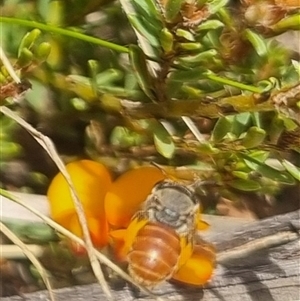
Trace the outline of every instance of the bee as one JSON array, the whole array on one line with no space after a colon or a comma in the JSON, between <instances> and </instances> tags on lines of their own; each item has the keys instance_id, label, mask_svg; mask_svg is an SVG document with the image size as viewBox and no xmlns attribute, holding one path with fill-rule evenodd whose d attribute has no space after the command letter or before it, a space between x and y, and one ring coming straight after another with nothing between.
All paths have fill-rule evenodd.
<instances>
[{"instance_id":1,"label":"bee","mask_svg":"<svg viewBox=\"0 0 300 301\"><path fill-rule=\"evenodd\" d=\"M176 277L177 272L192 258L196 259L200 251L202 260L203 251L209 253L213 253L213 249L209 247L208 251L198 246L196 248L195 235L197 230L200 211L200 204L196 198L194 193L191 189L176 182L165 180L155 185L151 193L147 198L138 212L134 215L130 224L127 230L127 235L124 250L127 255L128 269L129 274L138 282L143 285L149 287L153 287L165 280L173 278L183 282L194 284L200 284L198 279L186 279L190 276ZM209 262L213 262L214 256L207 256ZM196 264L195 269L201 269ZM187 274L181 271L181 275Z\"/></svg>"}]
</instances>

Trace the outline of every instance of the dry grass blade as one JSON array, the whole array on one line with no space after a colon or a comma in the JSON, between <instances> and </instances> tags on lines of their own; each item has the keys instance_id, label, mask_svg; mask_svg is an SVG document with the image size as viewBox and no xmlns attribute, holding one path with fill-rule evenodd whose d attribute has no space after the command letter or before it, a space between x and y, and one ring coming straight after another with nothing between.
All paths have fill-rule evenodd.
<instances>
[{"instance_id":1,"label":"dry grass blade","mask_svg":"<svg viewBox=\"0 0 300 301\"><path fill-rule=\"evenodd\" d=\"M204 143L205 141L204 137L203 136L190 117L185 116L181 116L182 119L185 123L189 129L200 143Z\"/></svg>"},{"instance_id":2,"label":"dry grass blade","mask_svg":"<svg viewBox=\"0 0 300 301\"><path fill-rule=\"evenodd\" d=\"M20 247L16 245L1 245L1 258L8 259L22 259L26 258L26 256ZM30 244L32 245L26 245L27 249L36 257L41 257L43 253L43 247L42 247L38 245L34 245Z\"/></svg>"},{"instance_id":3,"label":"dry grass blade","mask_svg":"<svg viewBox=\"0 0 300 301\"><path fill-rule=\"evenodd\" d=\"M84 241L69 231L58 224L48 217L42 214L37 210L21 201L19 198L13 196L8 192L0 188L0 194L24 207L33 213L58 232L84 247L85 247ZM99 261L106 265L114 271L121 277L125 280L131 283L145 293L157 301L164 301L164 299L156 296L149 290L144 287L135 281L126 273L118 266L115 264L104 255L95 249L94 250L95 254Z\"/></svg>"},{"instance_id":4,"label":"dry grass blade","mask_svg":"<svg viewBox=\"0 0 300 301\"><path fill-rule=\"evenodd\" d=\"M17 84L21 83L21 82L20 78L19 78L10 62L6 56L4 51L3 50L3 49L0 45L0 59L7 70L11 77Z\"/></svg>"},{"instance_id":5,"label":"dry grass blade","mask_svg":"<svg viewBox=\"0 0 300 301\"><path fill-rule=\"evenodd\" d=\"M15 121L29 132L40 145L44 148L51 158L56 164L62 174L68 183L72 198L79 220L83 232L84 240L86 244L86 248L90 261L93 271L95 275L103 289L104 292L109 300L113 300L113 297L109 287L105 279L100 265L96 257L93 246L90 236L84 212L82 205L78 197L72 182L71 178L66 169L63 162L58 155L54 146L51 140L35 129L29 124L9 109L1 105L0 110L1 112Z\"/></svg>"},{"instance_id":6,"label":"dry grass blade","mask_svg":"<svg viewBox=\"0 0 300 301\"><path fill-rule=\"evenodd\" d=\"M40 274L49 292L50 298L53 301L55 301L55 299L51 285L49 277L47 273L36 257L26 245L10 230L1 222L0 223L0 231L6 236L16 245L21 248L23 252L36 268L37 270Z\"/></svg>"}]
</instances>

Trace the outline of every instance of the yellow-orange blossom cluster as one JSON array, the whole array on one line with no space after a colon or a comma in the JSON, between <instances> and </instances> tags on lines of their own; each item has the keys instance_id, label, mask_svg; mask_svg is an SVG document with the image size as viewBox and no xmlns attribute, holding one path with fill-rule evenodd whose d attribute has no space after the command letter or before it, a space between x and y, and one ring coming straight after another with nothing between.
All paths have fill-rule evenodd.
<instances>
[{"instance_id":1,"label":"yellow-orange blossom cluster","mask_svg":"<svg viewBox=\"0 0 300 301\"><path fill-rule=\"evenodd\" d=\"M130 224L132 216L136 213L143 202L151 192L154 185L167 177L158 169L151 166L146 166L130 170L112 182L111 175L105 166L100 163L89 160L81 160L67 164L66 167L70 175L85 212L87 223L94 246L98 248L102 248L111 242L117 256L126 240L126 230L130 231ZM62 174L58 173L49 186L48 193L51 215L54 220L78 236L82 238L82 232L70 193L68 185ZM174 279L187 283L201 285L209 280L213 271L214 265L214 260L209 253L201 250L194 254L180 270L174 275Z\"/></svg>"}]
</instances>

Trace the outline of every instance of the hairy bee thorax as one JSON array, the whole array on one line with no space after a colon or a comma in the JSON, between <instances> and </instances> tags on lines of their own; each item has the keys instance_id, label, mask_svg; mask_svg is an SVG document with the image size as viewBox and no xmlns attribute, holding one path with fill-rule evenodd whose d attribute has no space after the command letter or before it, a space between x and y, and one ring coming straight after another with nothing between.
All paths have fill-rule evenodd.
<instances>
[{"instance_id":1,"label":"hairy bee thorax","mask_svg":"<svg viewBox=\"0 0 300 301\"><path fill-rule=\"evenodd\" d=\"M195 197L194 192L185 186L172 181L162 181L153 188L152 192L147 198L141 211L142 211L145 217L149 222L160 223L172 228L180 235L186 235L191 232L195 228L196 218L196 213L199 209L199 203Z\"/></svg>"}]
</instances>

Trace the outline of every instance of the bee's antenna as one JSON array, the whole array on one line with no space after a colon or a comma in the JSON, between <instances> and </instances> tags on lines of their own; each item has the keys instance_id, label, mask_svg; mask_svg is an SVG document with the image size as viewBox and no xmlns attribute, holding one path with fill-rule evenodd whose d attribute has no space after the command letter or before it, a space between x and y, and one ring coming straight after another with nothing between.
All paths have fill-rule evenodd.
<instances>
[{"instance_id":1,"label":"bee's antenna","mask_svg":"<svg viewBox=\"0 0 300 301\"><path fill-rule=\"evenodd\" d=\"M160 165L157 163L153 161L152 161L149 163L158 169L167 177L168 175L164 168Z\"/></svg>"}]
</instances>

